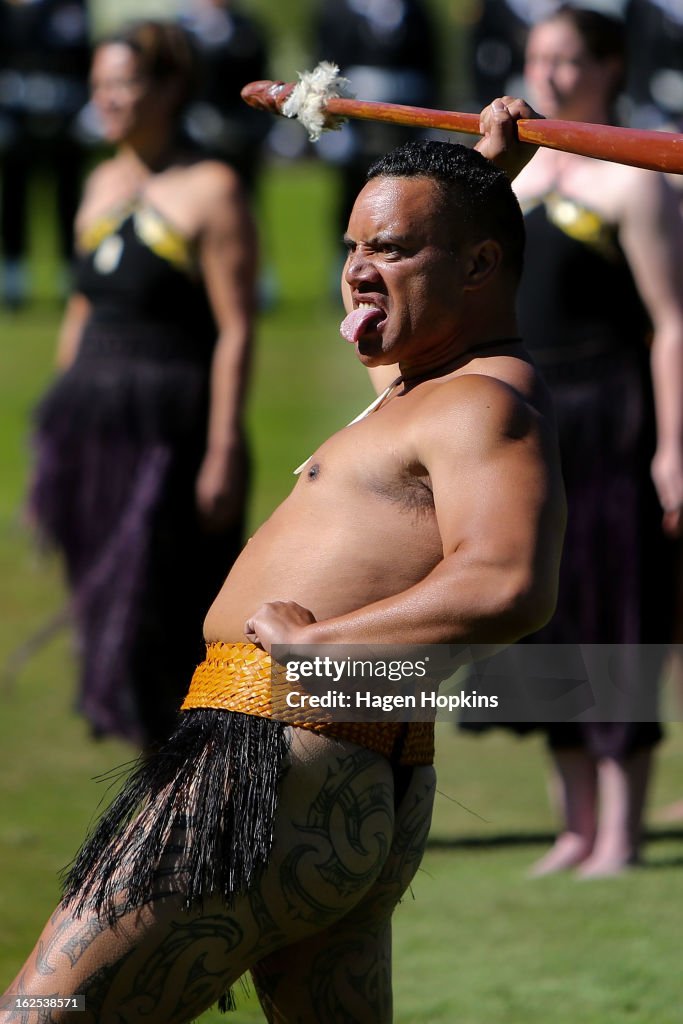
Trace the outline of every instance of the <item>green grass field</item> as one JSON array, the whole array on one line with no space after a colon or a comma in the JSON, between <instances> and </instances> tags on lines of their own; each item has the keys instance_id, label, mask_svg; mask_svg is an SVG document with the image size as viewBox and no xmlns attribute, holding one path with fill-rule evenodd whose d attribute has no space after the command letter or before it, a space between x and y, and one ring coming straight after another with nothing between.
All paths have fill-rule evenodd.
<instances>
[{"instance_id":1,"label":"green grass field","mask_svg":"<svg viewBox=\"0 0 683 1024\"><path fill-rule=\"evenodd\" d=\"M650 826L645 867L616 880L580 882L568 876L528 882L523 873L552 837L553 819L546 800L542 743L536 738L518 742L500 731L479 739L460 736L447 723L437 729L439 793L430 845L414 887L395 917L395 998L397 1024L577 1024L674 1024L680 1020L681 899L683 895L683 827ZM269 262L278 279L280 302L261 319L249 419L256 460L251 519L255 527L292 485L291 471L323 437L367 403L371 391L348 346L338 339L339 306L327 297L335 250L329 231L333 179L313 164L269 171L260 213ZM93 777L132 757L131 749L112 741L94 744L71 708L75 664L67 633L61 632L35 654L15 679L0 678L0 983L9 980L26 955L58 895L57 872L70 859L105 789ZM27 428L30 409L48 378L60 306L51 289L53 273L49 220L40 201L36 205L34 252L38 297L21 315L1 314L0 459L3 469L0 491L0 664L62 604L58 568L36 555L22 524L20 511L27 470ZM673 725L661 752L651 808L683 796L683 729ZM229 1019L211 1010L201 1019L206 1024L227 1020L239 1024L262 1019L253 996L247 993Z\"/></svg>"}]
</instances>

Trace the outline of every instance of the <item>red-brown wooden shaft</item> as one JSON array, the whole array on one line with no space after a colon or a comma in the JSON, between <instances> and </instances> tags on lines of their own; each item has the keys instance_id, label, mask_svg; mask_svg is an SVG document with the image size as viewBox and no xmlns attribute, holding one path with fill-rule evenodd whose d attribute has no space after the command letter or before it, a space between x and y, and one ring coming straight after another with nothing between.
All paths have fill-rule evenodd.
<instances>
[{"instance_id":1,"label":"red-brown wooden shaft","mask_svg":"<svg viewBox=\"0 0 683 1024\"><path fill-rule=\"evenodd\" d=\"M683 134L641 130L588 123L545 119L524 119L517 122L518 135L522 141L599 159L660 171L683 173ZM479 135L479 114L456 112L338 97L327 99L323 110L334 116L437 129ZM247 103L278 114L295 84L263 81L250 83L241 92Z\"/></svg>"}]
</instances>

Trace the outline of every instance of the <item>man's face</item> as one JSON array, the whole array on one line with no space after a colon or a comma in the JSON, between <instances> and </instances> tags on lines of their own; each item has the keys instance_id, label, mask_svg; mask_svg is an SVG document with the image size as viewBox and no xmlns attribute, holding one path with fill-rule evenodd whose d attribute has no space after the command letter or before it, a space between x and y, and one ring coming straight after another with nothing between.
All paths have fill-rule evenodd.
<instances>
[{"instance_id":1,"label":"man's face","mask_svg":"<svg viewBox=\"0 0 683 1024\"><path fill-rule=\"evenodd\" d=\"M371 307L366 314L354 314L351 335L364 365L380 365L438 354L457 334L463 289L462 259L453 254L453 239L445 222L436 186L430 179L378 177L371 180L360 193L353 208L345 238L348 254L343 274L343 293L347 311Z\"/></svg>"}]
</instances>

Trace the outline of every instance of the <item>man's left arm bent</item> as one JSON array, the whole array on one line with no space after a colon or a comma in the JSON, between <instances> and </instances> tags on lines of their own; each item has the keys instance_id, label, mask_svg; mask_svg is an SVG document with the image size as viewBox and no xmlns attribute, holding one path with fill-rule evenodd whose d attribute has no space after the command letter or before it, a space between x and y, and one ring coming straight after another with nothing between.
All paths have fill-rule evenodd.
<instances>
[{"instance_id":1,"label":"man's left arm bent","mask_svg":"<svg viewBox=\"0 0 683 1024\"><path fill-rule=\"evenodd\" d=\"M553 432L542 417L509 386L492 378L471 374L433 390L421 400L408 429L417 460L427 469L431 481L435 513L443 547L443 559L421 580L405 591L337 617L315 622L314 612L291 602L274 602L258 608L245 625L246 636L269 650L272 645L363 644L510 643L543 626L554 609L564 520L564 500Z\"/></svg>"}]
</instances>

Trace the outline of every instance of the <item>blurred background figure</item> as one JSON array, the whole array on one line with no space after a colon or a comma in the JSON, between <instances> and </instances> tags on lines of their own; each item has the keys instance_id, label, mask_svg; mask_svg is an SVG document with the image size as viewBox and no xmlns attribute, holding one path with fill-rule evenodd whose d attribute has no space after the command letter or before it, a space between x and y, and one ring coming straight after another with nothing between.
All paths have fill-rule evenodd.
<instances>
[{"instance_id":1,"label":"blurred background figure","mask_svg":"<svg viewBox=\"0 0 683 1024\"><path fill-rule=\"evenodd\" d=\"M664 176L542 149L514 184L524 211L528 237L525 270L519 294L520 332L551 387L557 411L569 513L557 611L550 625L530 639L542 643L665 644L673 638L675 548L669 538L679 534L683 488L683 282L681 278L681 225L673 193ZM616 873L638 858L641 824L654 751L662 732L656 721L594 725L550 725L546 727L555 771L555 790L564 828L553 847L531 870L538 875L578 866L583 877ZM625 35L623 21L591 9L565 5L535 26L529 34L525 53L526 95L546 116L614 124L616 103L624 81ZM657 669L651 662L645 670L634 648L619 677L625 693L656 691Z\"/></svg>"},{"instance_id":2,"label":"blurred background figure","mask_svg":"<svg viewBox=\"0 0 683 1024\"><path fill-rule=\"evenodd\" d=\"M322 0L314 17L314 50L317 60L327 60L337 64L342 74L349 79L351 91L361 99L424 106L436 106L438 91L438 74L435 32L426 4L420 0ZM354 199L364 183L368 166L376 158L407 139L419 137L415 130L391 125L357 121L347 123L341 131L326 133L316 145L316 151L323 159L339 166L341 179L336 218L336 228L339 239L344 234ZM335 268L335 295L338 291L339 268Z\"/></svg>"},{"instance_id":3,"label":"blurred background figure","mask_svg":"<svg viewBox=\"0 0 683 1024\"><path fill-rule=\"evenodd\" d=\"M197 95L187 109L185 124L188 134L207 156L225 161L238 172L249 192L253 193L262 160L263 146L273 121L268 114L248 106L240 97L241 88L249 82L268 78L268 52L266 35L258 22L239 9L231 0L188 0L180 15L181 24L191 33L198 53L199 69Z\"/></svg>"},{"instance_id":4,"label":"blurred background figure","mask_svg":"<svg viewBox=\"0 0 683 1024\"><path fill-rule=\"evenodd\" d=\"M683 295L681 222L674 196L664 175L542 148L515 182L529 236L519 304L521 334L552 389L557 411L569 513L557 611L551 623L533 638L540 642L620 644L669 643L672 630L674 546L670 538L680 534L683 499ZM654 749L662 733L656 721L547 727L564 827L554 846L533 871L542 874L579 865L583 876L614 874L637 860L641 821ZM624 78L624 25L619 19L567 6L533 28L527 41L525 70L529 100L548 117L601 123L614 122L614 106ZM623 671L623 690L657 687L656 673L643 674L636 650Z\"/></svg>"},{"instance_id":5,"label":"blurred background figure","mask_svg":"<svg viewBox=\"0 0 683 1024\"><path fill-rule=\"evenodd\" d=\"M628 115L630 123L636 127L657 128L667 125L673 127L683 123L683 2L679 0L630 0L627 13L628 73L627 79Z\"/></svg>"},{"instance_id":6,"label":"blurred background figure","mask_svg":"<svg viewBox=\"0 0 683 1024\"><path fill-rule=\"evenodd\" d=\"M3 260L2 299L11 308L19 308L31 294L27 263L28 252L29 186L40 170L48 170L53 180L62 271L61 290L65 288L73 253L73 222L79 198L85 145L79 134L77 116L87 100L87 79L90 55L88 18L84 0L0 0L0 134L1 188L0 229Z\"/></svg>"},{"instance_id":7,"label":"blurred background figure","mask_svg":"<svg viewBox=\"0 0 683 1024\"><path fill-rule=\"evenodd\" d=\"M536 22L552 13L559 8L561 0L480 0L478 17L475 10L475 21L470 40L470 58L472 81L476 105L481 109L495 97L507 95L519 96L524 95L524 52L529 29Z\"/></svg>"},{"instance_id":8,"label":"blurred background figure","mask_svg":"<svg viewBox=\"0 0 683 1024\"><path fill-rule=\"evenodd\" d=\"M484 107L496 96L523 95L525 87L524 70L526 39L531 26L551 15L560 8L563 0L480 0L475 6L474 27L470 37L470 64L476 109ZM580 6L611 16L622 16L628 0L588 0Z\"/></svg>"},{"instance_id":9,"label":"blurred background figure","mask_svg":"<svg viewBox=\"0 0 683 1024\"><path fill-rule=\"evenodd\" d=\"M187 33L177 25L151 21L133 24L96 45L91 74L93 99L105 138L117 151L89 177L76 220L77 266L75 290L66 311L58 346L59 376L36 410L36 460L30 507L41 531L63 554L76 624L81 665L78 705L97 735L115 734L148 747L171 730L189 675L202 655L202 624L205 611L241 547L247 484L247 455L242 419L253 323L255 258L254 228L238 176L223 163L199 158L182 140L180 128L195 76L195 56Z\"/></svg>"},{"instance_id":10,"label":"blurred background figure","mask_svg":"<svg viewBox=\"0 0 683 1024\"><path fill-rule=\"evenodd\" d=\"M630 123L636 127L683 131L683 2L679 0L630 0L627 16L627 36L629 60L629 69L627 81L627 111ZM674 639L677 645L668 667L676 706L683 711L683 660L681 644L683 640L683 550L679 549L679 588ZM659 811L658 819L664 821L683 821L683 800L679 800ZM683 218L683 175L672 175L668 177L679 198L679 204Z\"/></svg>"}]
</instances>

